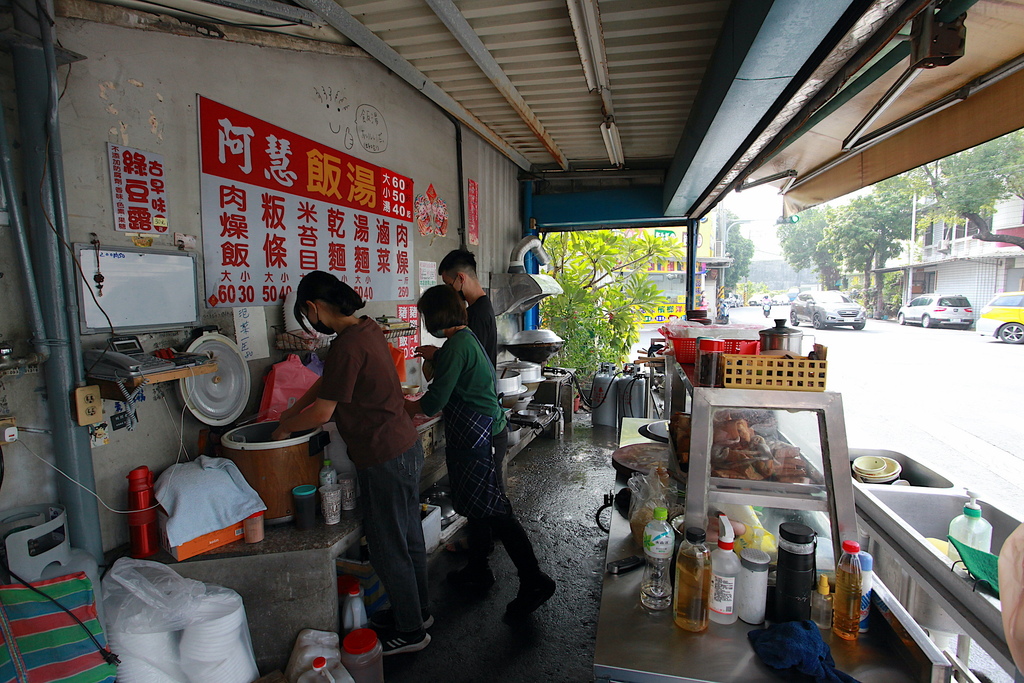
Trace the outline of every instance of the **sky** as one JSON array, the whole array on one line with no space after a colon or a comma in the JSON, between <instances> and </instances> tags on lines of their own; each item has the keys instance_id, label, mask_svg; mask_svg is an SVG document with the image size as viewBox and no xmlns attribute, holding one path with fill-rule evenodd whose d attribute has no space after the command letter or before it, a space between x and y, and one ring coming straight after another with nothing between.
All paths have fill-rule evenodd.
<instances>
[{"instance_id":1,"label":"sky","mask_svg":"<svg viewBox=\"0 0 1024 683\"><path fill-rule=\"evenodd\" d=\"M775 186L763 185L740 193L730 192L721 204L740 219L753 222L739 224L743 235L755 242L755 252L752 261L782 260L782 252L777 237L776 220L783 214L783 199Z\"/></svg>"}]
</instances>

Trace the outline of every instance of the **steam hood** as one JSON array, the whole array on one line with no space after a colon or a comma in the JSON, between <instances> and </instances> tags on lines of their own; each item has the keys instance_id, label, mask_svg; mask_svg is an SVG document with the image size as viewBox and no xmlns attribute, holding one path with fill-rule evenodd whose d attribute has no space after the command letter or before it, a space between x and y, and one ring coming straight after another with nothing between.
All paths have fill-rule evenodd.
<instances>
[{"instance_id":1,"label":"steam hood","mask_svg":"<svg viewBox=\"0 0 1024 683\"><path fill-rule=\"evenodd\" d=\"M522 273L492 273L490 280L490 288L489 297L496 315L511 313L515 314L522 313L536 305L546 297L560 294L564 291L554 278L546 275Z\"/></svg>"}]
</instances>

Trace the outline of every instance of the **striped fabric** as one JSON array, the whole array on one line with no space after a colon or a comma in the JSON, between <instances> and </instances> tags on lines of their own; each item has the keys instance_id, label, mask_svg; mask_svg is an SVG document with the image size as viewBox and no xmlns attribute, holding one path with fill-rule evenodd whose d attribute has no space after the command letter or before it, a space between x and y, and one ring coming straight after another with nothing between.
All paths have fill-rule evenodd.
<instances>
[{"instance_id":1,"label":"striped fabric","mask_svg":"<svg viewBox=\"0 0 1024 683\"><path fill-rule=\"evenodd\" d=\"M0 586L0 683L114 683L116 676L116 666L106 663L87 634L66 612L49 600L20 584ZM31 584L73 612L104 645L105 640L95 607L95 599L91 582L84 573L80 572L57 578L39 581Z\"/></svg>"}]
</instances>

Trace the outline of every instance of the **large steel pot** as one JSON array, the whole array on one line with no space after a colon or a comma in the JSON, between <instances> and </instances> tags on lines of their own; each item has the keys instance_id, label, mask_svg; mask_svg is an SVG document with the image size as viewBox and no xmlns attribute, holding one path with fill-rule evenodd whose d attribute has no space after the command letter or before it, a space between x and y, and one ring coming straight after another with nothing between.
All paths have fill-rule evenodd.
<instances>
[{"instance_id":1,"label":"large steel pot","mask_svg":"<svg viewBox=\"0 0 1024 683\"><path fill-rule=\"evenodd\" d=\"M763 354L767 351L782 351L791 352L798 355L802 354L802 348L803 332L785 326L786 319L774 319L775 327L759 331L761 342L761 353Z\"/></svg>"},{"instance_id":2,"label":"large steel pot","mask_svg":"<svg viewBox=\"0 0 1024 683\"><path fill-rule=\"evenodd\" d=\"M221 439L222 455L234 462L245 479L267 506L265 520L269 523L291 521L293 514L292 488L302 485L317 485L321 463L319 458L313 457L321 452L329 440L329 436L319 428L298 433L286 440L272 441L271 436L279 422L274 421L242 426L227 432Z\"/></svg>"},{"instance_id":3,"label":"large steel pot","mask_svg":"<svg viewBox=\"0 0 1024 683\"><path fill-rule=\"evenodd\" d=\"M522 385L519 372L508 372L506 373L498 373L495 380L495 387L496 393L500 395L505 394L518 393Z\"/></svg>"},{"instance_id":4,"label":"large steel pot","mask_svg":"<svg viewBox=\"0 0 1024 683\"><path fill-rule=\"evenodd\" d=\"M562 348L564 341L553 332L549 330L527 330L517 334L505 348L520 360L541 364L545 363L548 359Z\"/></svg>"}]
</instances>

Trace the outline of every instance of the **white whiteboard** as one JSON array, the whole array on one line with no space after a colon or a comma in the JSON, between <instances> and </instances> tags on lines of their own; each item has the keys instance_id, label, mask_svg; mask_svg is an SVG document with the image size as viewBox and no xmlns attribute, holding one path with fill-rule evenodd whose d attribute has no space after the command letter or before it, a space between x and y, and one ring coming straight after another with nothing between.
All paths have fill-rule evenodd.
<instances>
[{"instance_id":1,"label":"white whiteboard","mask_svg":"<svg viewBox=\"0 0 1024 683\"><path fill-rule=\"evenodd\" d=\"M178 251L155 251L147 249L99 247L99 269L104 277L102 295L95 300L92 295L98 292L93 277L97 269L97 251L91 244L75 244L75 252L86 278L77 273L81 328L83 334L109 332L111 322L117 333L160 330L197 326L200 319L196 255L190 252ZM97 300L110 318L110 324L97 304Z\"/></svg>"}]
</instances>

